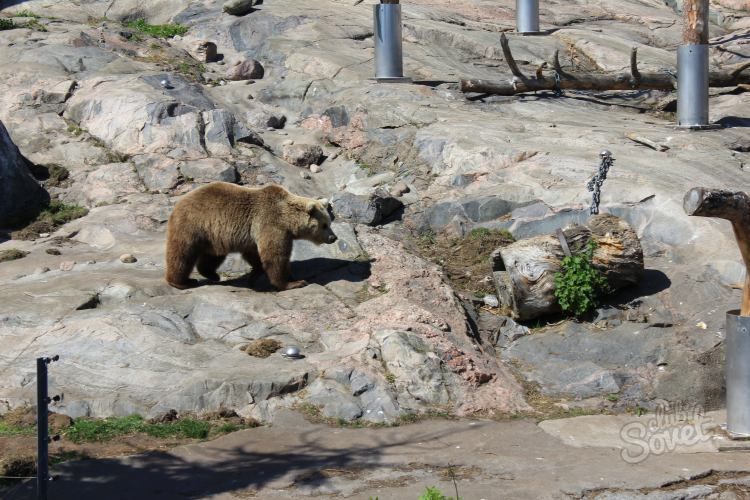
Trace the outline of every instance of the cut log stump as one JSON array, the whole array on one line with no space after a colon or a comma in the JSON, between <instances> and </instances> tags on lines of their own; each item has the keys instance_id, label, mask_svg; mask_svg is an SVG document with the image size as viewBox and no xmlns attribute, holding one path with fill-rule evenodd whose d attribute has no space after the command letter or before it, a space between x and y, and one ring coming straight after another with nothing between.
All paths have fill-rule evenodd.
<instances>
[{"instance_id":1,"label":"cut log stump","mask_svg":"<svg viewBox=\"0 0 750 500\"><path fill-rule=\"evenodd\" d=\"M561 241L556 234L537 236L518 241L496 250L493 254L493 276L500 303L510 309L515 319L527 320L562 311L555 296L554 275L561 270L561 264L565 255ZM573 255L584 250L591 239L596 243L592 263L606 278L611 291L638 283L643 275L644 267L642 246L634 229L622 219L609 214L594 215L585 226L573 225L562 232Z\"/></svg>"}]
</instances>

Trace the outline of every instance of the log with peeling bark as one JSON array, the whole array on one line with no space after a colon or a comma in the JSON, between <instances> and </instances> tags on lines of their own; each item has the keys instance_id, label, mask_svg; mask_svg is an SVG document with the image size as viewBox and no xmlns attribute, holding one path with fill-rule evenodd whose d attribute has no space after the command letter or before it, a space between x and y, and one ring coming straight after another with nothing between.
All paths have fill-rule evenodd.
<instances>
[{"instance_id":1,"label":"log with peeling bark","mask_svg":"<svg viewBox=\"0 0 750 500\"><path fill-rule=\"evenodd\" d=\"M676 89L676 80L673 75L666 73L642 73L637 69L637 48L632 49L630 59L630 71L626 73L598 74L572 73L563 71L559 62L559 51L555 52L552 65L555 72L543 71L546 64L538 68L534 77L527 76L521 71L512 55L507 38L503 32L500 40L502 51L513 77L506 80L461 79L460 86L462 92L501 95L507 96L534 91L579 90L604 91L609 90L664 90L671 91ZM709 87L727 87L750 83L750 62L724 68L720 71L711 71L709 75Z\"/></svg>"},{"instance_id":2,"label":"log with peeling bark","mask_svg":"<svg viewBox=\"0 0 750 500\"><path fill-rule=\"evenodd\" d=\"M743 298L740 311L740 316L750 316L750 196L744 192L735 192L697 187L688 191L684 197L683 206L686 213L692 216L712 217L725 219L730 221L746 268L746 278L743 290Z\"/></svg>"},{"instance_id":3,"label":"log with peeling bark","mask_svg":"<svg viewBox=\"0 0 750 500\"><path fill-rule=\"evenodd\" d=\"M494 279L501 305L508 307L516 319L527 320L562 311L554 294L555 288L554 275L561 270L561 263L565 255L562 244L557 234L537 236L515 242L493 253ZM591 239L596 243L592 263L606 278L611 291L638 283L644 272L643 251L636 233L624 220L610 214L600 214L592 217L585 226L574 225L563 231L565 241L573 254L583 251Z\"/></svg>"},{"instance_id":4,"label":"log with peeling bark","mask_svg":"<svg viewBox=\"0 0 750 500\"><path fill-rule=\"evenodd\" d=\"M683 31L682 36L684 44L707 44L709 36L709 0L684 0L682 8L683 10Z\"/></svg>"}]
</instances>

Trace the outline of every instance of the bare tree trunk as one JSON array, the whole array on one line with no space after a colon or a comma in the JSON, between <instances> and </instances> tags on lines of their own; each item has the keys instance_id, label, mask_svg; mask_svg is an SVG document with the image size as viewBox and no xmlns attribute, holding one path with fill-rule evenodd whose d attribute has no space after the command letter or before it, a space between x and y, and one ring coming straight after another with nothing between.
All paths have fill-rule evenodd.
<instances>
[{"instance_id":1,"label":"bare tree trunk","mask_svg":"<svg viewBox=\"0 0 750 500\"><path fill-rule=\"evenodd\" d=\"M709 0L683 0L683 16L684 20L683 27L683 44L703 45L708 43L709 33Z\"/></svg>"}]
</instances>

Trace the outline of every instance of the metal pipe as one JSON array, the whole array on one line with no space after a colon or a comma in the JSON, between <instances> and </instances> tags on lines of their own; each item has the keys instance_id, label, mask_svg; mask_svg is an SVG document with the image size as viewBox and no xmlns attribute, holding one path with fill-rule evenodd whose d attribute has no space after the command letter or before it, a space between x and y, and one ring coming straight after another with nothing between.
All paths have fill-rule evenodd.
<instances>
[{"instance_id":1,"label":"metal pipe","mask_svg":"<svg viewBox=\"0 0 750 500\"><path fill-rule=\"evenodd\" d=\"M740 316L740 310L728 311L726 317L726 363L725 367L727 404L727 431L733 436L750 436L750 317Z\"/></svg>"},{"instance_id":2,"label":"metal pipe","mask_svg":"<svg viewBox=\"0 0 750 500\"><path fill-rule=\"evenodd\" d=\"M709 84L709 58L708 45L689 44L678 47L677 63L678 67L678 97L677 110L678 126L686 128L708 126L709 110L708 94Z\"/></svg>"},{"instance_id":3,"label":"metal pipe","mask_svg":"<svg viewBox=\"0 0 750 500\"><path fill-rule=\"evenodd\" d=\"M40 500L47 500L47 494L49 477L48 470L48 445L49 441L48 430L48 368L49 358L37 358L37 442L38 446L37 465L37 498Z\"/></svg>"},{"instance_id":4,"label":"metal pipe","mask_svg":"<svg viewBox=\"0 0 750 500\"><path fill-rule=\"evenodd\" d=\"M517 28L517 32L522 33L539 33L539 4L538 0L516 0Z\"/></svg>"},{"instance_id":5,"label":"metal pipe","mask_svg":"<svg viewBox=\"0 0 750 500\"><path fill-rule=\"evenodd\" d=\"M373 6L374 16L375 73L375 78L380 80L403 79L402 28L401 5L397 3L393 4L377 4Z\"/></svg>"}]
</instances>

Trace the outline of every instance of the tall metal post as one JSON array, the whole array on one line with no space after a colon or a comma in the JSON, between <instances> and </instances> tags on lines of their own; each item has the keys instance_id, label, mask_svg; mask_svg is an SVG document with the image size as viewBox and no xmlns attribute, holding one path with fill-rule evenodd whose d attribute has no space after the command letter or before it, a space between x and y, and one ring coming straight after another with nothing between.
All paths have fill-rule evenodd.
<instances>
[{"instance_id":1,"label":"tall metal post","mask_svg":"<svg viewBox=\"0 0 750 500\"><path fill-rule=\"evenodd\" d=\"M708 90L709 86L709 54L708 47L709 25L709 9L708 0L684 0L683 5L684 24L683 29L683 44L678 49L677 65L678 69L678 101L677 110L678 126L686 128L699 128L708 126L709 112Z\"/></svg>"},{"instance_id":2,"label":"tall metal post","mask_svg":"<svg viewBox=\"0 0 750 500\"><path fill-rule=\"evenodd\" d=\"M374 18L375 75L375 79L382 82L389 82L410 81L404 77L403 70L402 35L402 24L401 5L396 1L391 0L373 6Z\"/></svg>"},{"instance_id":3,"label":"tall metal post","mask_svg":"<svg viewBox=\"0 0 750 500\"><path fill-rule=\"evenodd\" d=\"M740 315L739 309L726 313L726 363L725 367L727 406L727 431L733 436L750 436L750 361L750 317Z\"/></svg>"},{"instance_id":4,"label":"tall metal post","mask_svg":"<svg viewBox=\"0 0 750 500\"><path fill-rule=\"evenodd\" d=\"M48 368L49 358L37 358L37 430L38 446L37 469L37 498L40 500L47 500L47 488L49 480L48 465L48 445L49 441L48 430Z\"/></svg>"},{"instance_id":5,"label":"tall metal post","mask_svg":"<svg viewBox=\"0 0 750 500\"><path fill-rule=\"evenodd\" d=\"M539 0L516 0L517 33L539 33Z\"/></svg>"}]
</instances>

